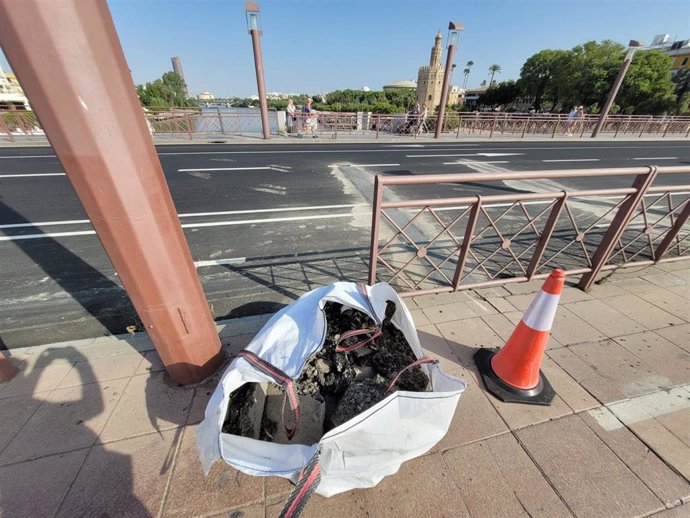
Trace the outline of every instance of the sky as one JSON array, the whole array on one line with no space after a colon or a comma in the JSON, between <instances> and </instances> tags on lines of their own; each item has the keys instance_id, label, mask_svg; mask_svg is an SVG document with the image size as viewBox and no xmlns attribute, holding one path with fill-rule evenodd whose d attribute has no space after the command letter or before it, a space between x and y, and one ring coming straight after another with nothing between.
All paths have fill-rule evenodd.
<instances>
[{"instance_id":1,"label":"sky","mask_svg":"<svg viewBox=\"0 0 690 518\"><path fill-rule=\"evenodd\" d=\"M542 49L567 49L586 41L609 39L626 44L632 38L649 43L656 34L668 33L675 39L690 39L690 0L264 0L260 2L266 91L317 93L339 89L369 87L376 91L392 81L416 79L418 67L427 64L436 33L440 30L446 40L448 23L452 20L464 24L455 58L456 68L453 84L461 84L463 67L468 60L474 61L469 81L470 88L489 78L488 66L498 64L502 69L496 80L517 79L522 65L529 56ZM251 41L246 28L243 0L108 0L109 5L135 84L152 81L171 69L170 57L180 56L190 92L194 94L206 89L218 97L246 97L257 93ZM0 55L0 64L7 70L7 61Z\"/></svg>"}]
</instances>

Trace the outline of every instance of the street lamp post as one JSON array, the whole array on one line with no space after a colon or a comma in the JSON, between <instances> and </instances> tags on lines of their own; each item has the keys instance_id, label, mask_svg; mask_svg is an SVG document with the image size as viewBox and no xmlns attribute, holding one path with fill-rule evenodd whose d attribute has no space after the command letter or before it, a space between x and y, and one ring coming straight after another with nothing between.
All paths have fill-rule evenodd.
<instances>
[{"instance_id":1,"label":"street lamp post","mask_svg":"<svg viewBox=\"0 0 690 518\"><path fill-rule=\"evenodd\" d=\"M441 100L439 108L435 133L435 138L439 139L442 129L445 112L449 91L451 73L452 73L454 53L459 37L459 32L464 29L462 24L455 22L449 22L449 30L447 52L447 57L444 75Z\"/></svg>"},{"instance_id":2,"label":"street lamp post","mask_svg":"<svg viewBox=\"0 0 690 518\"><path fill-rule=\"evenodd\" d=\"M252 39L255 66L260 107L263 135L263 139L270 139L270 130L268 118L268 109L266 97L260 36L262 34L259 13L259 4L248 1L245 6L247 21L248 31Z\"/></svg>"},{"instance_id":3,"label":"street lamp post","mask_svg":"<svg viewBox=\"0 0 690 518\"><path fill-rule=\"evenodd\" d=\"M627 53L619 71L597 123L592 133L591 138L596 138L604 125L607 117L631 63L635 52L638 48L644 45L643 43L637 40L630 40Z\"/></svg>"}]
</instances>

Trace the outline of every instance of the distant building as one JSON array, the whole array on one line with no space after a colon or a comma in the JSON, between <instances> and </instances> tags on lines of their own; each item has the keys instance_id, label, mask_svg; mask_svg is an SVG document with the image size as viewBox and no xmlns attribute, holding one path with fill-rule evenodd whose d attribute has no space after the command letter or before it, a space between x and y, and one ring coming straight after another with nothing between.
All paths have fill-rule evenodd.
<instances>
[{"instance_id":1,"label":"distant building","mask_svg":"<svg viewBox=\"0 0 690 518\"><path fill-rule=\"evenodd\" d=\"M475 88L469 88L464 91L464 103L469 106L476 106L478 100L480 96L488 90L488 85L484 84L482 86Z\"/></svg>"},{"instance_id":2,"label":"distant building","mask_svg":"<svg viewBox=\"0 0 690 518\"><path fill-rule=\"evenodd\" d=\"M366 86L364 86L360 89L364 92L370 92L370 87Z\"/></svg>"},{"instance_id":3,"label":"distant building","mask_svg":"<svg viewBox=\"0 0 690 518\"><path fill-rule=\"evenodd\" d=\"M397 81L387 84L383 86L383 90L417 90L417 82L410 80L403 80L401 81Z\"/></svg>"},{"instance_id":4,"label":"distant building","mask_svg":"<svg viewBox=\"0 0 690 518\"><path fill-rule=\"evenodd\" d=\"M660 50L669 55L672 59L671 71L673 75L682 70L690 69L690 39L682 40L677 40L671 43L669 34L661 34L655 36L649 48L655 50Z\"/></svg>"},{"instance_id":5,"label":"distant building","mask_svg":"<svg viewBox=\"0 0 690 518\"><path fill-rule=\"evenodd\" d=\"M29 109L29 103L15 75L11 73L5 73L0 67L0 110L17 109L23 110L25 109Z\"/></svg>"},{"instance_id":6,"label":"distant building","mask_svg":"<svg viewBox=\"0 0 690 518\"><path fill-rule=\"evenodd\" d=\"M214 95L208 91L203 91L198 94L197 96L197 100L208 101L215 99Z\"/></svg>"},{"instance_id":7,"label":"distant building","mask_svg":"<svg viewBox=\"0 0 690 518\"><path fill-rule=\"evenodd\" d=\"M462 104L464 100L464 90L457 86L451 86L451 88L448 97L448 102L447 100L448 105L453 105Z\"/></svg>"},{"instance_id":8,"label":"distant building","mask_svg":"<svg viewBox=\"0 0 690 518\"><path fill-rule=\"evenodd\" d=\"M172 66L174 72L182 78L185 83L185 97L189 97L188 91L186 86L186 82L180 58L176 56L171 58Z\"/></svg>"},{"instance_id":9,"label":"distant building","mask_svg":"<svg viewBox=\"0 0 690 518\"><path fill-rule=\"evenodd\" d=\"M441 63L442 49L442 36L440 32L435 36L435 44L431 51L429 66L423 66L419 68L417 83L417 102L421 105L426 104L431 113L440 103L442 92L442 85L444 73L444 68Z\"/></svg>"}]
</instances>

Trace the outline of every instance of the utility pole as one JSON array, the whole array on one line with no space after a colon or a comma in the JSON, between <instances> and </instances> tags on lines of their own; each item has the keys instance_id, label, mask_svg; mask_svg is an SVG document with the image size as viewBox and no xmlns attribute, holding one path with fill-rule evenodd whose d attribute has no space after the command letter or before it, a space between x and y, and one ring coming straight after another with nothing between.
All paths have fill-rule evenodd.
<instances>
[{"instance_id":1,"label":"utility pole","mask_svg":"<svg viewBox=\"0 0 690 518\"><path fill-rule=\"evenodd\" d=\"M457 44L459 36L459 32L464 29L463 25L456 22L449 22L449 31L447 51L447 57L442 88L442 92L436 125L435 136L436 139L440 138L442 130L446 107L449 93L450 79L452 71L455 48Z\"/></svg>"},{"instance_id":2,"label":"utility pole","mask_svg":"<svg viewBox=\"0 0 690 518\"><path fill-rule=\"evenodd\" d=\"M53 148L170 376L180 384L198 383L214 372L223 361L219 337L176 212L112 19L105 0L64 0L57 2L41 0L0 0L0 45L23 87Z\"/></svg>"},{"instance_id":3,"label":"utility pole","mask_svg":"<svg viewBox=\"0 0 690 518\"><path fill-rule=\"evenodd\" d=\"M264 139L270 139L270 129L268 117L268 111L267 100L265 91L264 72L260 37L262 33L261 29L259 13L259 4L248 1L245 5L247 19L248 31L251 34L253 49L256 75L262 125Z\"/></svg>"},{"instance_id":4,"label":"utility pole","mask_svg":"<svg viewBox=\"0 0 690 518\"><path fill-rule=\"evenodd\" d=\"M614 102L618 92L632 61L635 51L644 44L637 40L630 40L628 51L622 64L606 102L591 136L591 138L596 138L603 127L610 110Z\"/></svg>"}]
</instances>

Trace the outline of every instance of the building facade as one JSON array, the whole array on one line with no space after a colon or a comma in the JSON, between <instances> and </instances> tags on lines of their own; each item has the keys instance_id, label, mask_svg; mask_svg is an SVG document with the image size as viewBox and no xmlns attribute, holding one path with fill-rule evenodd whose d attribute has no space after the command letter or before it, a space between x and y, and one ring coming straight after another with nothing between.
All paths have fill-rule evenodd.
<instances>
[{"instance_id":1,"label":"building facade","mask_svg":"<svg viewBox=\"0 0 690 518\"><path fill-rule=\"evenodd\" d=\"M207 91L203 91L198 94L197 97L198 100L207 101L215 99L215 96L211 93Z\"/></svg>"},{"instance_id":2,"label":"building facade","mask_svg":"<svg viewBox=\"0 0 690 518\"><path fill-rule=\"evenodd\" d=\"M440 103L442 95L442 87L444 72L444 68L441 63L442 51L442 36L440 32L435 36L435 44L431 51L430 61L428 66L419 67L417 83L417 102L421 105L426 104L430 112L433 112Z\"/></svg>"}]
</instances>

